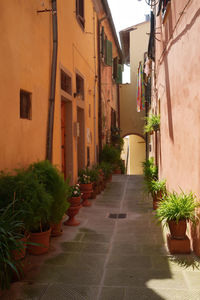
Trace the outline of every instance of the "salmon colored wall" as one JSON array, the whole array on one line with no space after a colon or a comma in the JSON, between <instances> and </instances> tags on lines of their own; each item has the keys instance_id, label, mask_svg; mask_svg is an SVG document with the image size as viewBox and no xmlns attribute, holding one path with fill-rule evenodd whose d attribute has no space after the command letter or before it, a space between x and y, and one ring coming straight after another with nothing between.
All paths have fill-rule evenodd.
<instances>
[{"instance_id":1,"label":"salmon colored wall","mask_svg":"<svg viewBox=\"0 0 200 300\"><path fill-rule=\"evenodd\" d=\"M163 56L157 56L157 66L158 78L157 82L158 94L158 99L160 99L161 117L161 142L160 171L162 177L167 177L168 185L170 189L178 189L179 186L187 190L191 189L200 195L199 176L199 168L200 132L198 127L200 112L199 99L200 95L199 86L200 70L196 65L200 60L200 53L197 41L199 37L200 19L195 16L198 5L198 1L191 1L191 2L176 28L173 40L168 40L168 47ZM171 33L172 32L177 20L178 13L187 1L183 1L179 9L178 1L174 1L164 24L162 24L162 32L166 32L172 23ZM162 43L157 43L157 48L163 47ZM157 27L161 24L157 22ZM166 41L166 34L164 38Z\"/></svg>"},{"instance_id":2,"label":"salmon colored wall","mask_svg":"<svg viewBox=\"0 0 200 300\"><path fill-rule=\"evenodd\" d=\"M0 52L1 61L0 76L0 88L1 92L0 109L1 114L0 121L0 169L6 169L10 170L27 165L33 161L45 159L46 143L47 114L49 91L51 56L51 18L49 13L37 14L37 10L42 8L40 0L21 0L5 1L0 1L0 9L1 13L0 24L1 41ZM20 89L27 91L32 93L32 120L20 119ZM45 7L49 7L50 1L44 0Z\"/></svg>"},{"instance_id":3,"label":"salmon colored wall","mask_svg":"<svg viewBox=\"0 0 200 300\"><path fill-rule=\"evenodd\" d=\"M160 155L160 177L167 179L167 184L169 189L179 191L179 186L185 191L192 191L197 194L199 201L200 193L200 132L199 128L200 118L200 104L199 106L200 92L199 86L200 70L199 65L200 59L199 42L200 21L199 14L200 16L199 0L192 0L183 12L183 9L188 1L180 1L176 0L171 2L171 6L163 23L158 16L156 27L161 26L162 33L161 38L162 42L156 42L157 55L156 59L157 67L157 80L156 87L158 91L158 97L154 101L160 99L161 127L160 136L161 142L159 151ZM200 239L198 238L198 248L197 252L200 256Z\"/></svg>"},{"instance_id":4,"label":"salmon colored wall","mask_svg":"<svg viewBox=\"0 0 200 300\"><path fill-rule=\"evenodd\" d=\"M130 31L130 64L131 84L124 84L120 86L120 113L122 134L123 136L134 133L135 134L143 135L144 120L145 112L136 112L137 106L137 71L139 66L139 62L144 60L144 54L147 50L149 36L145 33L149 32L149 22L145 22L134 26L134 31Z\"/></svg>"}]
</instances>

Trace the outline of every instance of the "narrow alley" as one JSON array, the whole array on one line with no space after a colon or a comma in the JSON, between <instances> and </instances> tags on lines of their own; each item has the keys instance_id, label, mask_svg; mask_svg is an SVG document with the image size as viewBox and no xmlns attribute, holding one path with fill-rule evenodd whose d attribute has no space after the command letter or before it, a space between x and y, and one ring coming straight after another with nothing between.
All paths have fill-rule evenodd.
<instances>
[{"instance_id":1,"label":"narrow alley","mask_svg":"<svg viewBox=\"0 0 200 300\"><path fill-rule=\"evenodd\" d=\"M164 299L169 300L181 299L196 300L200 299L199 270L198 259L192 255L170 256L165 245L165 234L161 226L157 224L152 207L152 199L147 197L144 191L142 176L114 175L111 183L107 187L93 202L91 208L83 207L76 218L82 223L76 227L63 226L63 235L58 238L52 238L50 252L44 256L30 256L33 267L32 271L28 272L24 281L14 283L9 291L7 291L2 300L28 299L55 300L129 300L155 299L160 300Z\"/></svg>"}]
</instances>

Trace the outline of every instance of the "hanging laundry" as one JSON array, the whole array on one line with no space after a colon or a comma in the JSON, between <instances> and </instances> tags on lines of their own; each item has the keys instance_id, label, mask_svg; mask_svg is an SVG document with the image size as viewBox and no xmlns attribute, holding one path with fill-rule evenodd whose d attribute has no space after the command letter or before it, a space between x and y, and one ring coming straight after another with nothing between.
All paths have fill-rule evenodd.
<instances>
[{"instance_id":1,"label":"hanging laundry","mask_svg":"<svg viewBox=\"0 0 200 300\"><path fill-rule=\"evenodd\" d=\"M145 110L145 91L143 78L143 74L142 65L140 61L138 69L137 84L137 112L139 112L143 110Z\"/></svg>"}]
</instances>

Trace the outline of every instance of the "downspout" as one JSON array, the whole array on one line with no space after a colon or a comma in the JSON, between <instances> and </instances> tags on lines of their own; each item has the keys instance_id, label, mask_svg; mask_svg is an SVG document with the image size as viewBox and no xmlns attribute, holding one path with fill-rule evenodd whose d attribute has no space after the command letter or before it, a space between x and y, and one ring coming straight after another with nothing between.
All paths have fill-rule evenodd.
<instances>
[{"instance_id":1,"label":"downspout","mask_svg":"<svg viewBox=\"0 0 200 300\"><path fill-rule=\"evenodd\" d=\"M98 20L97 27L97 35L98 41L97 45L98 49L98 85L99 90L98 91L99 101L98 118L99 137L99 156L102 150L102 109L101 102L102 102L101 95L101 59L100 42L101 33L100 30L100 26L101 22L110 17L110 15L105 15L105 16Z\"/></svg>"},{"instance_id":2,"label":"downspout","mask_svg":"<svg viewBox=\"0 0 200 300\"><path fill-rule=\"evenodd\" d=\"M118 111L118 128L120 128L120 90L119 92L120 87L118 83L117 88L117 97Z\"/></svg>"},{"instance_id":3,"label":"downspout","mask_svg":"<svg viewBox=\"0 0 200 300\"><path fill-rule=\"evenodd\" d=\"M99 99L98 99L99 104L98 111L98 123L99 133L98 131L99 139L99 154L101 153L102 149L102 114L101 97L101 61L100 44L100 26L101 20L98 20L97 27L97 33L98 41L97 46L98 44L98 95Z\"/></svg>"},{"instance_id":4,"label":"downspout","mask_svg":"<svg viewBox=\"0 0 200 300\"><path fill-rule=\"evenodd\" d=\"M97 79L96 68L96 47L95 42L96 44L95 35L96 37L95 32L95 18L94 7L93 9L93 31L94 35L93 33L94 43L94 69L95 73L94 86L94 158L95 164L97 163L97 159L96 146L96 83Z\"/></svg>"},{"instance_id":5,"label":"downspout","mask_svg":"<svg viewBox=\"0 0 200 300\"><path fill-rule=\"evenodd\" d=\"M53 50L52 57L51 76L50 89L49 106L47 130L47 134L46 155L46 159L52 162L52 158L53 138L54 116L55 98L56 77L57 63L57 52L58 42L57 21L57 4L56 0L51 0L52 2L52 19L53 39Z\"/></svg>"}]
</instances>

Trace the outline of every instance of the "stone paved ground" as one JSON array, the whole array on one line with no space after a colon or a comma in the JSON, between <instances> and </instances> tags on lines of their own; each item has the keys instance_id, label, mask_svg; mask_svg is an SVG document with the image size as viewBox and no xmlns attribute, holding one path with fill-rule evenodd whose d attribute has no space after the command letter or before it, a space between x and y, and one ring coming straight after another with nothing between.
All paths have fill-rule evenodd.
<instances>
[{"instance_id":1,"label":"stone paved ground","mask_svg":"<svg viewBox=\"0 0 200 300\"><path fill-rule=\"evenodd\" d=\"M200 275L198 259L194 255L182 256L170 256L165 245L165 236L160 225L156 224L152 207L152 201L144 195L141 176L135 176L115 175L105 191L94 200L91 208L82 208L77 218L81 221L81 225L77 227L70 227L64 226L64 231L62 237L52 238L50 252L46 255L38 257L29 256L32 267L23 282L17 282L13 284L11 290L3 296L2 300L24 299L59 300L140 300L146 299L189 300L200 300ZM110 213L127 213L127 218L121 219L112 219L108 217Z\"/></svg>"}]
</instances>

